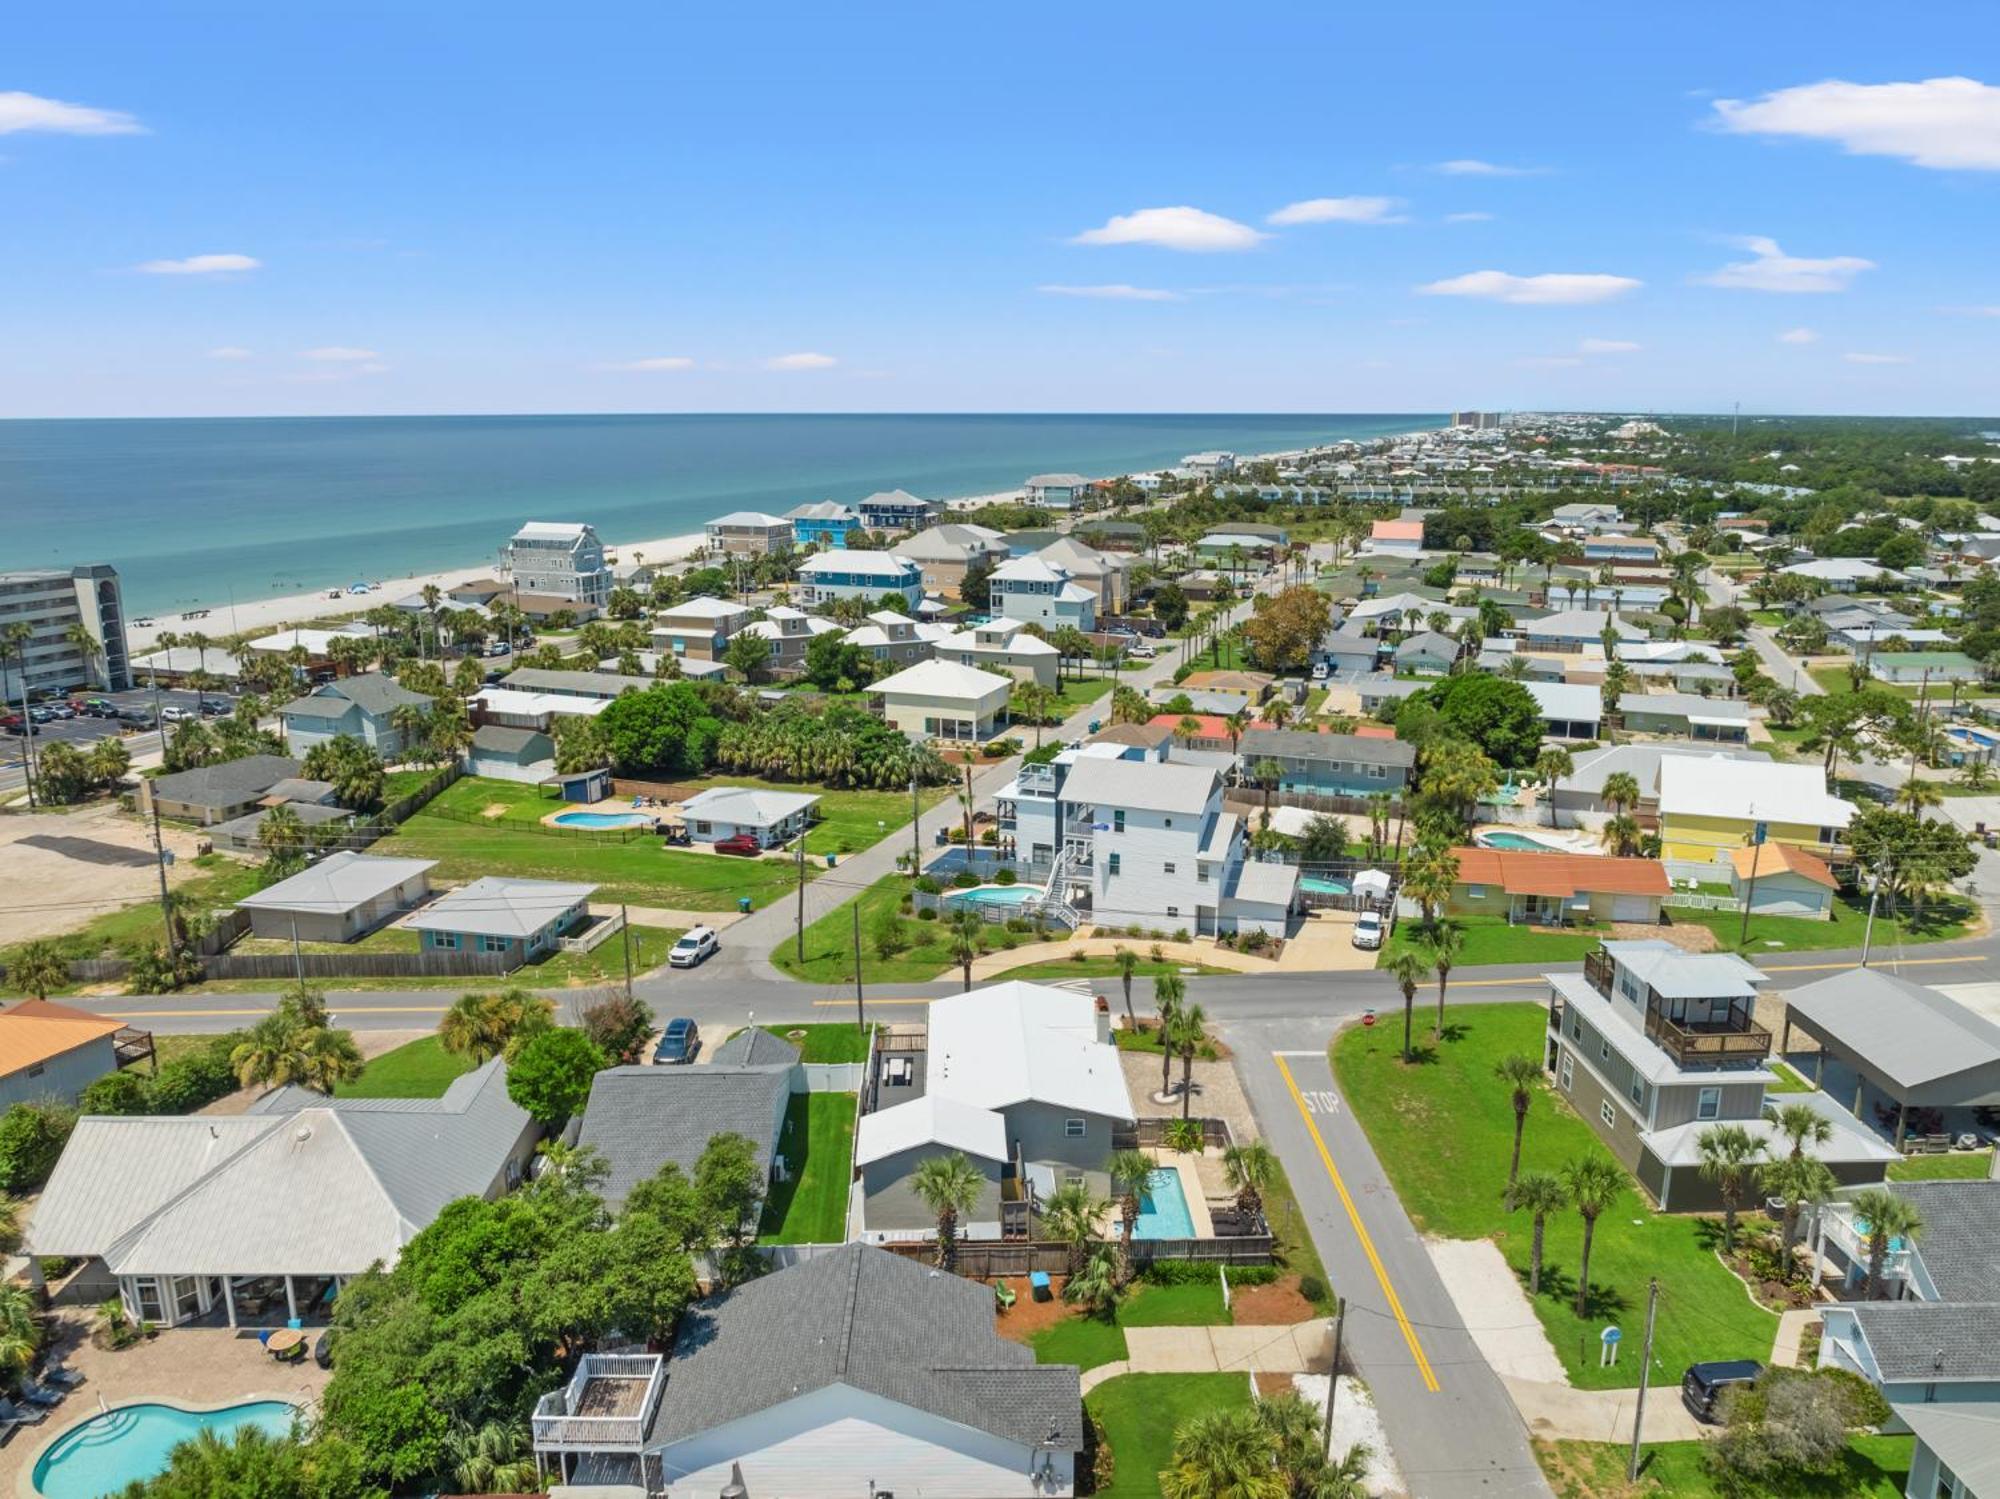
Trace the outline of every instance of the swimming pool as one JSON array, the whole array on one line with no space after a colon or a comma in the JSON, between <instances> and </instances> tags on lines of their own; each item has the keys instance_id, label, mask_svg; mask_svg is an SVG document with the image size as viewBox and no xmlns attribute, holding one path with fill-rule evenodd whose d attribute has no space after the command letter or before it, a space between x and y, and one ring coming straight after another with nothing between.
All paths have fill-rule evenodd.
<instances>
[{"instance_id":1,"label":"swimming pool","mask_svg":"<svg viewBox=\"0 0 2000 1499\"><path fill-rule=\"evenodd\" d=\"M1947 736L1981 749L1990 749L2000 744L2000 735L1968 725L1953 725L1944 730Z\"/></svg>"},{"instance_id":2,"label":"swimming pool","mask_svg":"<svg viewBox=\"0 0 2000 1499\"><path fill-rule=\"evenodd\" d=\"M47 1499L97 1499L164 1471L173 1449L207 1429L229 1441L240 1428L255 1427L274 1437L289 1433L298 1410L288 1402L272 1400L246 1403L199 1413L153 1402L118 1407L89 1418L63 1434L38 1457L33 1470L33 1487Z\"/></svg>"},{"instance_id":3,"label":"swimming pool","mask_svg":"<svg viewBox=\"0 0 2000 1499\"><path fill-rule=\"evenodd\" d=\"M991 885L950 892L946 896L948 903L964 903L1000 907L1017 907L1039 898L1040 892L1036 887L1025 885L1003 886Z\"/></svg>"},{"instance_id":4,"label":"swimming pool","mask_svg":"<svg viewBox=\"0 0 2000 1499\"><path fill-rule=\"evenodd\" d=\"M1350 893L1349 886L1341 882L1319 877L1305 876L1300 879L1300 887L1305 892L1324 895L1343 896Z\"/></svg>"},{"instance_id":5,"label":"swimming pool","mask_svg":"<svg viewBox=\"0 0 2000 1499\"><path fill-rule=\"evenodd\" d=\"M1573 850L1516 833L1508 832L1483 832L1475 835L1474 841L1477 846L1504 850L1552 852L1572 852Z\"/></svg>"},{"instance_id":6,"label":"swimming pool","mask_svg":"<svg viewBox=\"0 0 2000 1499\"><path fill-rule=\"evenodd\" d=\"M577 811L560 813L551 820L555 825L570 828L594 829L599 830L624 828L651 824L653 820L650 815L642 813L607 813Z\"/></svg>"},{"instance_id":7,"label":"swimming pool","mask_svg":"<svg viewBox=\"0 0 2000 1499\"><path fill-rule=\"evenodd\" d=\"M1151 1172L1139 1199L1139 1210L1134 1229L1134 1237L1141 1239L1185 1239L1194 1237L1192 1217L1178 1172L1171 1168L1158 1168Z\"/></svg>"}]
</instances>

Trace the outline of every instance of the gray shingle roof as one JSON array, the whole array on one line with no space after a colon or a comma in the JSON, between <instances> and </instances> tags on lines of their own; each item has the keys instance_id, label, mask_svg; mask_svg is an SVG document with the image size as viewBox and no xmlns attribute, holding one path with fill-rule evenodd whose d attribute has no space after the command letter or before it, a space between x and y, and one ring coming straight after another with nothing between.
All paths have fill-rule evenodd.
<instances>
[{"instance_id":1,"label":"gray shingle roof","mask_svg":"<svg viewBox=\"0 0 2000 1499\"><path fill-rule=\"evenodd\" d=\"M1975 1180L1897 1183L1891 1190L1917 1208L1925 1225L1915 1247L1942 1301L2000 1303L2000 1217L2000 1181Z\"/></svg>"},{"instance_id":2,"label":"gray shingle roof","mask_svg":"<svg viewBox=\"0 0 2000 1499\"><path fill-rule=\"evenodd\" d=\"M539 731L496 724L483 724L473 731L472 747L476 751L497 754L517 754L528 748L537 740L548 741L548 736Z\"/></svg>"},{"instance_id":3,"label":"gray shingle roof","mask_svg":"<svg viewBox=\"0 0 2000 1499\"><path fill-rule=\"evenodd\" d=\"M1885 1382L1939 1382L2000 1379L2000 1304L1907 1301L1852 1304L1851 1309Z\"/></svg>"},{"instance_id":4,"label":"gray shingle roof","mask_svg":"<svg viewBox=\"0 0 2000 1499\"><path fill-rule=\"evenodd\" d=\"M400 706L429 707L432 699L406 689L389 677L379 672L371 672L340 679L317 688L313 693L283 705L279 713L297 716L339 716L350 702L372 717L385 718Z\"/></svg>"},{"instance_id":5,"label":"gray shingle roof","mask_svg":"<svg viewBox=\"0 0 2000 1499\"><path fill-rule=\"evenodd\" d=\"M1037 1365L1028 1347L1000 1338L994 1328L992 1292L986 1287L870 1246L851 1243L837 1252L796 1265L688 1310L681 1321L647 1446L665 1447L832 1385L844 1385L1034 1449L1076 1452L1083 1448L1078 1370L1066 1365Z\"/></svg>"},{"instance_id":6,"label":"gray shingle roof","mask_svg":"<svg viewBox=\"0 0 2000 1499\"><path fill-rule=\"evenodd\" d=\"M1265 757L1412 768L1417 760L1415 746L1400 740L1338 734L1322 734L1304 730L1246 730L1238 747L1245 762L1252 764Z\"/></svg>"},{"instance_id":7,"label":"gray shingle roof","mask_svg":"<svg viewBox=\"0 0 2000 1499\"><path fill-rule=\"evenodd\" d=\"M578 1143L599 1151L609 1171L601 1195L615 1210L634 1186L657 1173L670 1160L690 1174L714 1134L738 1133L753 1145L760 1175L768 1171L780 1094L788 1094L790 1065L736 1066L712 1063L689 1066L618 1066L597 1073L583 1116Z\"/></svg>"},{"instance_id":8,"label":"gray shingle roof","mask_svg":"<svg viewBox=\"0 0 2000 1499\"><path fill-rule=\"evenodd\" d=\"M758 1066L780 1066L788 1068L800 1060L800 1052L797 1047L761 1027L748 1027L736 1032L711 1054L709 1065Z\"/></svg>"},{"instance_id":9,"label":"gray shingle roof","mask_svg":"<svg viewBox=\"0 0 2000 1499\"><path fill-rule=\"evenodd\" d=\"M156 778L151 783L151 794L160 800L203 806L236 805L267 790L278 782L299 775L300 762L284 755L254 755Z\"/></svg>"}]
</instances>

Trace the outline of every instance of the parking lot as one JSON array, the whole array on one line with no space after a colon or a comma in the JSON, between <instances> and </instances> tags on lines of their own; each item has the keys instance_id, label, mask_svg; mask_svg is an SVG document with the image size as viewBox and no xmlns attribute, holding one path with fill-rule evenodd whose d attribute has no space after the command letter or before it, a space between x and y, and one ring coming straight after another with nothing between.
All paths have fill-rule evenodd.
<instances>
[{"instance_id":1,"label":"parking lot","mask_svg":"<svg viewBox=\"0 0 2000 1499\"><path fill-rule=\"evenodd\" d=\"M103 738L122 735L129 739L135 755L153 746L150 717L156 704L152 690L142 688L119 692L84 691L73 695L75 699L102 698L122 709L140 710L149 716L146 724L84 715L63 719L36 724L35 742L38 749L60 741L83 749ZM161 689L156 697L160 711L172 708L185 712L197 712L200 699L205 697L213 703L234 702L233 694L216 688L200 695L188 689ZM24 752L24 737L11 727L0 735L0 767L19 767ZM18 703L0 709L0 719L19 715ZM44 709L53 705L34 702L30 709Z\"/></svg>"}]
</instances>

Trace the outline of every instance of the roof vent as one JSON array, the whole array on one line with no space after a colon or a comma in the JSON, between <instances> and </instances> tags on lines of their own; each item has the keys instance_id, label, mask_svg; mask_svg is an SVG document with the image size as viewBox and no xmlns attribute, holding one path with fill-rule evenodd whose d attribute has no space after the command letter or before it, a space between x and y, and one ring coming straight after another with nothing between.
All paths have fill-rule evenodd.
<instances>
[{"instance_id":1,"label":"roof vent","mask_svg":"<svg viewBox=\"0 0 2000 1499\"><path fill-rule=\"evenodd\" d=\"M748 1499L748 1490L740 1469L740 1463L732 1462L730 1482L720 1490L720 1499Z\"/></svg>"},{"instance_id":2,"label":"roof vent","mask_svg":"<svg viewBox=\"0 0 2000 1499\"><path fill-rule=\"evenodd\" d=\"M303 1144L312 1138L312 1130L309 1125L300 1124L294 1133L295 1142Z\"/></svg>"}]
</instances>

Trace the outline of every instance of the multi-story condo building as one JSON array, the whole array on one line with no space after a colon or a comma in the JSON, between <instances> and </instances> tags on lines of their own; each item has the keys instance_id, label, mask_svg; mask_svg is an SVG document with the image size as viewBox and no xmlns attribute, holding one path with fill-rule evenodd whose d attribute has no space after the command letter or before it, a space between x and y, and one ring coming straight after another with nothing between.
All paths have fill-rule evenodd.
<instances>
[{"instance_id":1,"label":"multi-story condo building","mask_svg":"<svg viewBox=\"0 0 2000 1499\"><path fill-rule=\"evenodd\" d=\"M989 581L990 612L994 615L1037 624L1050 631L1067 627L1089 633L1095 626L1097 596L1089 589L1073 581L1067 570L1036 557L1022 557L1009 561L994 571Z\"/></svg>"},{"instance_id":2,"label":"multi-story condo building","mask_svg":"<svg viewBox=\"0 0 2000 1499\"><path fill-rule=\"evenodd\" d=\"M24 622L32 632L17 655L12 649L0 656L0 694L8 704L17 704L25 689L28 695L87 686L122 691L133 684L117 570L107 565L86 565L67 570L31 570L0 572L0 631Z\"/></svg>"},{"instance_id":3,"label":"multi-story condo building","mask_svg":"<svg viewBox=\"0 0 2000 1499\"><path fill-rule=\"evenodd\" d=\"M1044 886L1044 902L1102 923L1186 929L1199 934L1259 930L1282 937L1297 899L1299 869L1289 865L1246 863L1244 829L1238 815L1222 810L1223 783L1210 766L1157 761L1140 747L1105 742L1064 751L1048 764L1024 764L1015 780L998 793L1002 837L1013 839L1019 862Z\"/></svg>"},{"instance_id":4,"label":"multi-story condo building","mask_svg":"<svg viewBox=\"0 0 2000 1499\"><path fill-rule=\"evenodd\" d=\"M786 517L793 525L795 542L799 546L814 546L837 549L846 547L850 536L863 528L861 517L852 509L837 502L825 501L799 505L788 512Z\"/></svg>"},{"instance_id":5,"label":"multi-story condo building","mask_svg":"<svg viewBox=\"0 0 2000 1499\"><path fill-rule=\"evenodd\" d=\"M841 549L811 556L797 568L798 601L809 607L849 597L873 603L892 593L898 595L914 610L922 599L921 575L915 564L889 553Z\"/></svg>"},{"instance_id":6,"label":"multi-story condo building","mask_svg":"<svg viewBox=\"0 0 2000 1499\"><path fill-rule=\"evenodd\" d=\"M1089 500L1094 491L1092 481L1082 475L1073 473L1052 473L1032 476L1024 483L1024 496L1027 504L1058 511L1087 508Z\"/></svg>"},{"instance_id":7,"label":"multi-story condo building","mask_svg":"<svg viewBox=\"0 0 2000 1499\"><path fill-rule=\"evenodd\" d=\"M709 549L728 555L758 556L791 550L795 539L794 523L788 518L755 511L737 511L715 518L706 523L705 532Z\"/></svg>"},{"instance_id":8,"label":"multi-story condo building","mask_svg":"<svg viewBox=\"0 0 2000 1499\"><path fill-rule=\"evenodd\" d=\"M587 524L533 522L523 525L506 546L505 559L516 594L566 600L600 609L606 602L612 587L612 572L605 559L604 548L593 527Z\"/></svg>"},{"instance_id":9,"label":"multi-story condo building","mask_svg":"<svg viewBox=\"0 0 2000 1499\"><path fill-rule=\"evenodd\" d=\"M655 615L650 634L653 648L687 660L720 660L730 638L750 622L751 608L742 604L709 596L700 596L682 602Z\"/></svg>"},{"instance_id":10,"label":"multi-story condo building","mask_svg":"<svg viewBox=\"0 0 2000 1499\"><path fill-rule=\"evenodd\" d=\"M1582 974L1546 974L1551 986L1545 1063L1565 1098L1664 1210L1707 1211L1719 1205L1719 1191L1700 1172L1700 1136L1716 1123L1735 1124L1768 1141L1776 1130L1764 1116L1765 1092L1780 1080L1769 1069L1773 1034L1753 1017L1763 971L1732 954L1692 954L1663 940L1610 941L1586 957ZM1818 1106L1834 1127L1833 1140L1815 1152L1844 1183L1878 1180L1895 1153L1822 1093L1792 1095Z\"/></svg>"},{"instance_id":11,"label":"multi-story condo building","mask_svg":"<svg viewBox=\"0 0 2000 1499\"><path fill-rule=\"evenodd\" d=\"M923 499L900 489L871 494L856 505L863 526L879 531L920 531L935 521L941 508L937 502Z\"/></svg>"}]
</instances>

